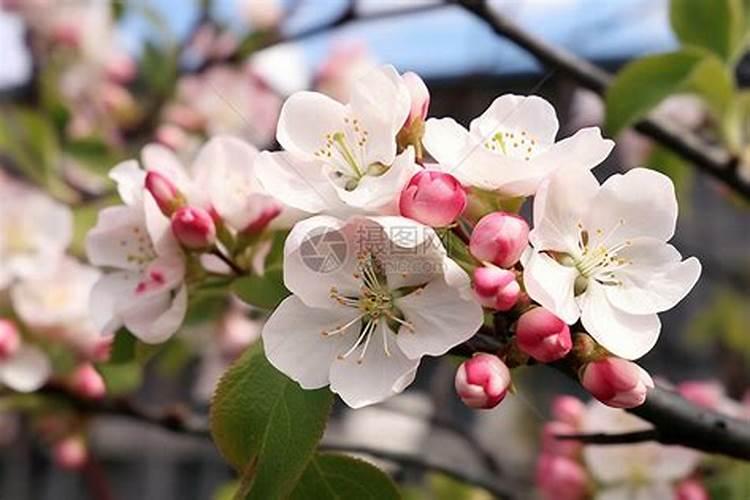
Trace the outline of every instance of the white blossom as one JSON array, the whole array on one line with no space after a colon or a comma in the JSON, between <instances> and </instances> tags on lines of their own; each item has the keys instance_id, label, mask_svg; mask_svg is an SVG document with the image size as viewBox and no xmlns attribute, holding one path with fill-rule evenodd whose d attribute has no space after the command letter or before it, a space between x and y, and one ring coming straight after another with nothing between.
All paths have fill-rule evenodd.
<instances>
[{"instance_id":1,"label":"white blossom","mask_svg":"<svg viewBox=\"0 0 750 500\"><path fill-rule=\"evenodd\" d=\"M699 262L695 257L683 261L679 252L666 242L674 235L678 209L673 184L669 178L655 171L640 168L612 176L601 187L590 171L580 169L562 169L540 188L534 200L534 227L529 236L533 249L525 258L524 281L529 296L568 323L573 324L580 318L585 329L604 347L617 356L633 360L647 353L657 341L661 326L657 313L671 309L692 289L702 270Z\"/></svg>"},{"instance_id":2,"label":"white blossom","mask_svg":"<svg viewBox=\"0 0 750 500\"><path fill-rule=\"evenodd\" d=\"M472 299L469 278L447 255L432 229L401 217L354 217L346 221L328 216L317 216L298 223L292 230L285 245L284 283L293 294L282 302L265 325L262 336L267 357L272 364L308 390L328 385L349 405L356 408L381 401L401 391L413 381L420 358L425 355L441 355L473 335L481 326L483 318L481 307ZM313 248L321 250L311 258L310 252Z\"/></svg>"}]
</instances>

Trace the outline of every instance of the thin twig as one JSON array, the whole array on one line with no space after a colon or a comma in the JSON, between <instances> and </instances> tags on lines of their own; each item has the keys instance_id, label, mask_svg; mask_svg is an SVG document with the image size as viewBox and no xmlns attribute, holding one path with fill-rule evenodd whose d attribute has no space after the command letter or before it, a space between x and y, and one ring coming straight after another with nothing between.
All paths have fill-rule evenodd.
<instances>
[{"instance_id":1,"label":"thin twig","mask_svg":"<svg viewBox=\"0 0 750 500\"><path fill-rule=\"evenodd\" d=\"M510 40L536 57L542 64L559 69L570 76L581 85L600 94L604 95L612 80L612 76L601 68L561 48L553 46L527 32L496 10L491 8L485 0L446 0L450 4L458 4L474 14L485 22L498 34ZM634 128L639 132L651 138L693 164L702 171L724 183L746 199L750 200L750 183L744 182L739 176L737 170L737 160L725 150L708 144L695 134L656 117L652 116L635 124Z\"/></svg>"},{"instance_id":2,"label":"thin twig","mask_svg":"<svg viewBox=\"0 0 750 500\"><path fill-rule=\"evenodd\" d=\"M601 433L591 433L556 435L555 438L559 440L575 440L586 444L609 445L627 444L640 443L646 441L654 441L658 440L658 432L654 429L630 432L617 434Z\"/></svg>"},{"instance_id":3,"label":"thin twig","mask_svg":"<svg viewBox=\"0 0 750 500\"><path fill-rule=\"evenodd\" d=\"M236 275L241 276L247 273L246 271L240 267L230 258L226 255L218 248L214 248L211 252L211 254L217 257L231 269Z\"/></svg>"}]
</instances>

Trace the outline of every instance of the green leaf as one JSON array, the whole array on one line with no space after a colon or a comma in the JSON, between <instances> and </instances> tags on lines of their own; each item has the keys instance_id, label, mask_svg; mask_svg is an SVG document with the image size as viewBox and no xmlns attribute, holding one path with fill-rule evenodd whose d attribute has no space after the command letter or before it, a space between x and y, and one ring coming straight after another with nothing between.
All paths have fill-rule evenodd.
<instances>
[{"instance_id":1,"label":"green leaf","mask_svg":"<svg viewBox=\"0 0 750 500\"><path fill-rule=\"evenodd\" d=\"M134 360L135 356L135 348L137 340L127 329L123 328L117 331L114 337L109 363L112 364L117 364L126 363Z\"/></svg>"},{"instance_id":2,"label":"green leaf","mask_svg":"<svg viewBox=\"0 0 750 500\"><path fill-rule=\"evenodd\" d=\"M671 94L687 92L695 93L704 98L714 113L719 117L723 116L734 95L734 84L728 70L721 61L707 52L695 49L686 50L655 55L636 60L625 66L617 75L606 94L606 127L610 134L615 135L623 129L644 116Z\"/></svg>"},{"instance_id":3,"label":"green leaf","mask_svg":"<svg viewBox=\"0 0 750 500\"><path fill-rule=\"evenodd\" d=\"M694 170L679 156L670 150L660 146L656 146L649 156L647 165L651 168L660 172L670 177L673 181L681 210L690 209L692 200L691 191L693 186L694 176Z\"/></svg>"},{"instance_id":4,"label":"green leaf","mask_svg":"<svg viewBox=\"0 0 750 500\"><path fill-rule=\"evenodd\" d=\"M290 500L305 500L309 499L324 500L391 500L397 500L401 497L393 482L384 472L364 461L343 455L318 453L309 463L297 485L290 496Z\"/></svg>"},{"instance_id":5,"label":"green leaf","mask_svg":"<svg viewBox=\"0 0 750 500\"><path fill-rule=\"evenodd\" d=\"M273 309L290 293L283 284L283 273L281 269L267 269L263 276L252 275L236 279L232 286L232 291L243 301L251 305L265 309Z\"/></svg>"},{"instance_id":6,"label":"green leaf","mask_svg":"<svg viewBox=\"0 0 750 500\"><path fill-rule=\"evenodd\" d=\"M673 30L680 41L685 45L698 47L709 50L725 61L729 61L737 52L743 37L744 25L743 3L738 0L672 0L670 6L670 19Z\"/></svg>"},{"instance_id":7,"label":"green leaf","mask_svg":"<svg viewBox=\"0 0 750 500\"><path fill-rule=\"evenodd\" d=\"M323 432L333 399L332 395L327 388L311 391L304 390L272 366L265 357L260 341L248 350L224 375L218 385L211 405L210 426L214 440L224 458L242 474L242 494L248 498L267 499L283 497L289 493L307 465Z\"/></svg>"},{"instance_id":8,"label":"green leaf","mask_svg":"<svg viewBox=\"0 0 750 500\"><path fill-rule=\"evenodd\" d=\"M136 360L124 363L105 363L97 365L97 369L104 379L108 394L114 396L130 393L139 388L141 384L143 376L142 371L142 367Z\"/></svg>"}]
</instances>

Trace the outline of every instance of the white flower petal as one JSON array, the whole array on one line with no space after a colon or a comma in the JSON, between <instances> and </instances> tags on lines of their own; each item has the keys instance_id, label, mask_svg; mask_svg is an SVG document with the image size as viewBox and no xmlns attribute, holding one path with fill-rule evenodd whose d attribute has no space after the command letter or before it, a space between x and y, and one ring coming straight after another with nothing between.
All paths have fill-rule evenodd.
<instances>
[{"instance_id":1,"label":"white flower petal","mask_svg":"<svg viewBox=\"0 0 750 500\"><path fill-rule=\"evenodd\" d=\"M660 320L656 314L636 315L629 314L614 307L609 301L603 285L591 280L585 293L579 298L581 310L581 321L587 332L603 347L615 355L630 360L638 359L650 351L658 339L661 327Z\"/></svg>"},{"instance_id":2,"label":"white flower petal","mask_svg":"<svg viewBox=\"0 0 750 500\"><path fill-rule=\"evenodd\" d=\"M363 347L361 346L345 359L336 359L331 367L330 376L331 390L339 395L346 404L353 408L359 408L385 400L403 390L419 364L419 359L414 360L407 358L401 351L396 342L397 336L385 326L385 322L380 321L374 333L362 362L358 362L361 351ZM383 335L388 336L389 350L390 355L386 354L383 346L384 342Z\"/></svg>"},{"instance_id":3,"label":"white flower petal","mask_svg":"<svg viewBox=\"0 0 750 500\"><path fill-rule=\"evenodd\" d=\"M470 125L470 133L482 142L488 140L499 131L510 131L520 136L522 132L531 137L541 146L546 146L553 143L559 127L555 109L549 102L538 96L525 96L506 94L495 99L484 113L472 121Z\"/></svg>"},{"instance_id":4,"label":"white flower petal","mask_svg":"<svg viewBox=\"0 0 750 500\"><path fill-rule=\"evenodd\" d=\"M352 308L336 307L327 309L307 307L297 296L289 296L279 305L263 327L262 336L266 357L272 365L298 383L305 389L315 389L329 385L329 373L337 355L353 342L361 327L361 321L356 321L339 334L323 336L321 332L345 325L358 316L358 311Z\"/></svg>"},{"instance_id":5,"label":"white flower petal","mask_svg":"<svg viewBox=\"0 0 750 500\"><path fill-rule=\"evenodd\" d=\"M606 287L607 297L611 303L619 309L632 314L653 314L671 309L684 298L696 283L701 273L700 261L693 257L681 262L681 255L674 247L653 239L639 239L618 253L618 257L633 262L615 273L622 285Z\"/></svg>"},{"instance_id":6,"label":"white flower petal","mask_svg":"<svg viewBox=\"0 0 750 500\"><path fill-rule=\"evenodd\" d=\"M598 240L606 238L608 247L618 244L637 237L652 237L666 242L673 236L676 224L678 209L674 186L670 178L658 172L642 168L636 168L624 174L616 174L608 178L592 201L587 216L583 222L591 237L591 246L597 246ZM600 236L596 235L601 230Z\"/></svg>"},{"instance_id":7,"label":"white flower petal","mask_svg":"<svg viewBox=\"0 0 750 500\"><path fill-rule=\"evenodd\" d=\"M150 244L139 241L140 237L148 238L145 227L142 210L136 206L119 205L105 208L99 212L96 226L86 234L86 251L89 262L98 266L137 270L140 266L139 260L151 258L146 252Z\"/></svg>"},{"instance_id":8,"label":"white flower petal","mask_svg":"<svg viewBox=\"0 0 750 500\"><path fill-rule=\"evenodd\" d=\"M426 121L424 135L422 141L425 148L436 161L440 164L443 169L452 173L460 180L464 168L459 168L462 162L468 154L472 147L469 136L469 132L452 118L431 118Z\"/></svg>"},{"instance_id":9,"label":"white flower petal","mask_svg":"<svg viewBox=\"0 0 750 500\"><path fill-rule=\"evenodd\" d=\"M182 253L180 246L172 232L170 219L165 216L161 211L153 197L149 192L145 192L143 198L143 210L146 229L152 245L158 255L178 255ZM139 246L148 244L139 240Z\"/></svg>"},{"instance_id":10,"label":"white flower petal","mask_svg":"<svg viewBox=\"0 0 750 500\"><path fill-rule=\"evenodd\" d=\"M294 94L287 99L282 108L277 126L277 139L280 145L287 151L293 154L301 156L307 160L315 159L314 154L322 149L326 145L327 135L344 129L344 121L347 111L344 105L322 94L316 92L302 91Z\"/></svg>"},{"instance_id":11,"label":"white flower petal","mask_svg":"<svg viewBox=\"0 0 750 500\"><path fill-rule=\"evenodd\" d=\"M353 245L356 241L356 220L348 224L341 220L330 216L315 216L297 223L287 237L284 247L284 282L287 288L310 307L331 307L335 302L330 296L332 286L342 294L353 297L358 296L360 283L355 277L357 269L357 250Z\"/></svg>"},{"instance_id":12,"label":"white flower petal","mask_svg":"<svg viewBox=\"0 0 750 500\"><path fill-rule=\"evenodd\" d=\"M340 199L332 183L323 172L323 163L317 160L307 160L302 157L296 156L286 152L269 152L263 151L256 161L256 175L266 191L288 206L311 213L334 212L340 211L346 208Z\"/></svg>"},{"instance_id":13,"label":"white flower petal","mask_svg":"<svg viewBox=\"0 0 750 500\"><path fill-rule=\"evenodd\" d=\"M391 66L384 66L366 73L353 84L350 104L351 118L358 119L362 128L368 132L366 146L365 161L367 165L377 162L389 165L393 162L396 154L396 135L407 119L411 103L409 92L396 70Z\"/></svg>"},{"instance_id":14,"label":"white flower petal","mask_svg":"<svg viewBox=\"0 0 750 500\"><path fill-rule=\"evenodd\" d=\"M396 305L403 313L406 320L414 326L413 332L403 325L400 329L397 338L398 344L408 358L417 359L424 355L438 356L444 354L451 348L467 340L477 332L483 323L483 314L481 306L473 300L467 300L463 298L459 289L452 287L442 279L435 279L422 289L395 300Z\"/></svg>"},{"instance_id":15,"label":"white flower petal","mask_svg":"<svg viewBox=\"0 0 750 500\"><path fill-rule=\"evenodd\" d=\"M166 341L178 330L184 319L187 309L187 288L183 285L173 297L173 292L164 292L150 296L148 300L141 300L135 305L130 306L123 314L124 323L130 332L144 342L150 344L158 344Z\"/></svg>"},{"instance_id":16,"label":"white flower petal","mask_svg":"<svg viewBox=\"0 0 750 500\"><path fill-rule=\"evenodd\" d=\"M583 217L591 201L596 195L599 188L598 182L590 171L580 168L562 168L541 185L534 198L533 213L534 227L529 235L529 240L538 251L545 250L551 250L568 253L577 252L578 234L579 229L577 225Z\"/></svg>"},{"instance_id":17,"label":"white flower petal","mask_svg":"<svg viewBox=\"0 0 750 500\"><path fill-rule=\"evenodd\" d=\"M106 334L113 333L122 326L122 320L118 311L118 302L131 294L138 282L138 275L132 272L114 272L102 276L93 287L89 299L90 317L96 329Z\"/></svg>"},{"instance_id":18,"label":"white flower petal","mask_svg":"<svg viewBox=\"0 0 750 500\"><path fill-rule=\"evenodd\" d=\"M0 381L12 389L19 392L32 392L42 387L49 377L51 373L52 368L49 360L45 353L36 347L29 345L22 345L16 353L10 358L0 362Z\"/></svg>"},{"instance_id":19,"label":"white flower petal","mask_svg":"<svg viewBox=\"0 0 750 500\"><path fill-rule=\"evenodd\" d=\"M119 196L125 205L134 205L140 202L144 187L145 177L146 173L139 167L137 160L130 159L121 163L110 170L109 177L116 183Z\"/></svg>"},{"instance_id":20,"label":"white flower petal","mask_svg":"<svg viewBox=\"0 0 750 500\"><path fill-rule=\"evenodd\" d=\"M574 297L574 284L578 273L576 269L572 267L563 266L547 255L539 252L534 252L529 257L523 274L525 289L531 298L556 315L568 324L574 324L579 319L579 309Z\"/></svg>"}]
</instances>

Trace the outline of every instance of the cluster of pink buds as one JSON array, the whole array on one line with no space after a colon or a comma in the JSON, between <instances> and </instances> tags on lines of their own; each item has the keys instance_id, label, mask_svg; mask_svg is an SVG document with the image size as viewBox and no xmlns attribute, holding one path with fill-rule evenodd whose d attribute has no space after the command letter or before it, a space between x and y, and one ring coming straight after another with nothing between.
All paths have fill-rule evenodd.
<instances>
[{"instance_id":1,"label":"cluster of pink buds","mask_svg":"<svg viewBox=\"0 0 750 500\"><path fill-rule=\"evenodd\" d=\"M461 364L456 374L455 381L456 392L462 400L468 407L476 409L491 409L498 405L505 397L511 384L511 378L509 369L501 359L494 355L483 353L479 353Z\"/></svg>"},{"instance_id":2,"label":"cluster of pink buds","mask_svg":"<svg viewBox=\"0 0 750 500\"><path fill-rule=\"evenodd\" d=\"M0 360L4 360L13 356L18 350L21 343L21 339L17 328L12 321L5 319L0 319Z\"/></svg>"}]
</instances>

